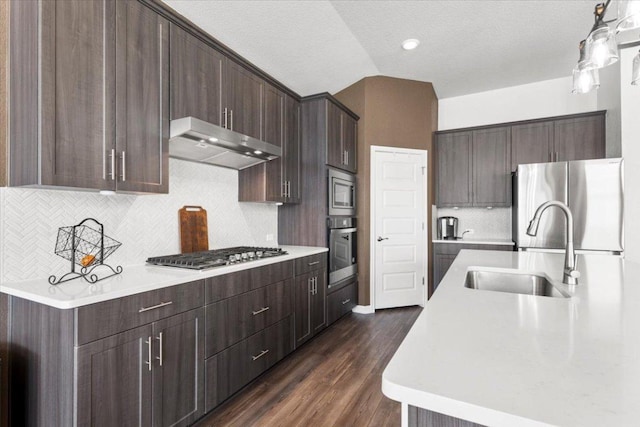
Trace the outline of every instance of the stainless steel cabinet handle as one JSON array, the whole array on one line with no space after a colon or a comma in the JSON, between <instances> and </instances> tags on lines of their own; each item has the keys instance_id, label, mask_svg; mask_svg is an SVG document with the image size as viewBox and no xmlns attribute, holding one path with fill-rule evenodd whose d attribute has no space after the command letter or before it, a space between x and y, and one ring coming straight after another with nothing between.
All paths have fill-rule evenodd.
<instances>
[{"instance_id":1,"label":"stainless steel cabinet handle","mask_svg":"<svg viewBox=\"0 0 640 427\"><path fill-rule=\"evenodd\" d=\"M233 110L230 110L230 130L233 130L234 126L233 125Z\"/></svg>"},{"instance_id":2,"label":"stainless steel cabinet handle","mask_svg":"<svg viewBox=\"0 0 640 427\"><path fill-rule=\"evenodd\" d=\"M558 153L558 152L555 152L555 161L558 162L558 156L559 158Z\"/></svg>"},{"instance_id":3,"label":"stainless steel cabinet handle","mask_svg":"<svg viewBox=\"0 0 640 427\"><path fill-rule=\"evenodd\" d=\"M316 277L318 276L314 277L314 287L315 293L317 296L318 292L318 277Z\"/></svg>"},{"instance_id":4,"label":"stainless steel cabinet handle","mask_svg":"<svg viewBox=\"0 0 640 427\"><path fill-rule=\"evenodd\" d=\"M345 152L346 156L346 163L344 164L349 165L349 151L347 151Z\"/></svg>"},{"instance_id":5,"label":"stainless steel cabinet handle","mask_svg":"<svg viewBox=\"0 0 640 427\"><path fill-rule=\"evenodd\" d=\"M320 261L316 261L308 263L308 266L311 266L320 264Z\"/></svg>"},{"instance_id":6,"label":"stainless steel cabinet handle","mask_svg":"<svg viewBox=\"0 0 640 427\"><path fill-rule=\"evenodd\" d=\"M261 352L261 353L255 356L252 356L252 360L255 361L268 353L270 351L267 349L262 351Z\"/></svg>"},{"instance_id":7,"label":"stainless steel cabinet handle","mask_svg":"<svg viewBox=\"0 0 640 427\"><path fill-rule=\"evenodd\" d=\"M159 356L158 356L155 358L159 360L159 366L162 366L163 364L163 334L161 331L156 339L160 340L159 341Z\"/></svg>"},{"instance_id":8,"label":"stainless steel cabinet handle","mask_svg":"<svg viewBox=\"0 0 640 427\"><path fill-rule=\"evenodd\" d=\"M153 306L147 307L143 307L139 309L139 313L140 313L156 309L170 305L174 302L170 301L167 301L169 302L163 302L159 304Z\"/></svg>"},{"instance_id":9,"label":"stainless steel cabinet handle","mask_svg":"<svg viewBox=\"0 0 640 427\"><path fill-rule=\"evenodd\" d=\"M270 307L269 306L261 308L257 311L252 311L252 313L254 316L264 312L270 309Z\"/></svg>"},{"instance_id":10,"label":"stainless steel cabinet handle","mask_svg":"<svg viewBox=\"0 0 640 427\"><path fill-rule=\"evenodd\" d=\"M379 242L384 240L388 240L390 238L384 238L380 236L377 238L378 243Z\"/></svg>"},{"instance_id":11,"label":"stainless steel cabinet handle","mask_svg":"<svg viewBox=\"0 0 640 427\"><path fill-rule=\"evenodd\" d=\"M225 106L223 113L223 127L225 128L229 128L227 127L228 115L228 110Z\"/></svg>"},{"instance_id":12,"label":"stainless steel cabinet handle","mask_svg":"<svg viewBox=\"0 0 640 427\"><path fill-rule=\"evenodd\" d=\"M350 302L351 300L349 299L345 299L347 300L342 301L342 305L344 305Z\"/></svg>"},{"instance_id":13,"label":"stainless steel cabinet handle","mask_svg":"<svg viewBox=\"0 0 640 427\"><path fill-rule=\"evenodd\" d=\"M289 181L287 181L287 197L291 198L291 182Z\"/></svg>"},{"instance_id":14,"label":"stainless steel cabinet handle","mask_svg":"<svg viewBox=\"0 0 640 427\"><path fill-rule=\"evenodd\" d=\"M148 370L151 371L152 369L152 338L153 337L149 336L147 341L144 342L148 345L148 361L144 361L146 362L144 363L148 365Z\"/></svg>"},{"instance_id":15,"label":"stainless steel cabinet handle","mask_svg":"<svg viewBox=\"0 0 640 427\"><path fill-rule=\"evenodd\" d=\"M110 174L111 180L115 180L116 179L115 170L116 166L115 161L116 163L115 154L115 149L111 149L110 158L111 156L111 167Z\"/></svg>"},{"instance_id":16,"label":"stainless steel cabinet handle","mask_svg":"<svg viewBox=\"0 0 640 427\"><path fill-rule=\"evenodd\" d=\"M125 182L126 180L126 152L124 151L122 151L122 158L121 156L122 164L122 181Z\"/></svg>"},{"instance_id":17,"label":"stainless steel cabinet handle","mask_svg":"<svg viewBox=\"0 0 640 427\"><path fill-rule=\"evenodd\" d=\"M313 283L313 278L309 278L308 280L309 290L312 295L314 294Z\"/></svg>"}]
</instances>

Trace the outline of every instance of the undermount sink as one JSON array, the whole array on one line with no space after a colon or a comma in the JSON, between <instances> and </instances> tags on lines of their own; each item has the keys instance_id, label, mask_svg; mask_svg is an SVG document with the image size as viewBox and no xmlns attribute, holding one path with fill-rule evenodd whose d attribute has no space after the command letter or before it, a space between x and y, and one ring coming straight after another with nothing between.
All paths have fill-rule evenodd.
<instances>
[{"instance_id":1,"label":"undermount sink","mask_svg":"<svg viewBox=\"0 0 640 427\"><path fill-rule=\"evenodd\" d=\"M529 273L513 273L483 270L468 270L464 287L472 289L502 292L530 295L563 298L569 298L569 295L555 286L543 276Z\"/></svg>"}]
</instances>

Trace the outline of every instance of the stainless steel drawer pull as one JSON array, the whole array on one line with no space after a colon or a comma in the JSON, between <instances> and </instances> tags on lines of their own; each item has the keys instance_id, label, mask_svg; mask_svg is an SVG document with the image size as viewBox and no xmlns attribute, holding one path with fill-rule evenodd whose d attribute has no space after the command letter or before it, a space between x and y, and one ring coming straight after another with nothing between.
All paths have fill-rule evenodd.
<instances>
[{"instance_id":1,"label":"stainless steel drawer pull","mask_svg":"<svg viewBox=\"0 0 640 427\"><path fill-rule=\"evenodd\" d=\"M316 262L312 262L308 263L308 266L311 266L320 264L320 261L314 261Z\"/></svg>"},{"instance_id":2,"label":"stainless steel drawer pull","mask_svg":"<svg viewBox=\"0 0 640 427\"><path fill-rule=\"evenodd\" d=\"M171 301L167 301L169 302L163 302L159 304L149 307L144 307L139 309L139 313L140 313L156 309L170 305L174 302Z\"/></svg>"},{"instance_id":3,"label":"stainless steel drawer pull","mask_svg":"<svg viewBox=\"0 0 640 427\"><path fill-rule=\"evenodd\" d=\"M256 356L252 356L252 360L254 361L260 358L268 353L270 351L267 349L265 350L264 350L259 354Z\"/></svg>"},{"instance_id":4,"label":"stainless steel drawer pull","mask_svg":"<svg viewBox=\"0 0 640 427\"><path fill-rule=\"evenodd\" d=\"M122 158L121 156L122 164L122 181L125 182L126 180L126 152L124 151L122 151Z\"/></svg>"},{"instance_id":5,"label":"stainless steel drawer pull","mask_svg":"<svg viewBox=\"0 0 640 427\"><path fill-rule=\"evenodd\" d=\"M264 312L270 309L270 307L269 306L261 308L257 311L252 311L252 313L254 316Z\"/></svg>"},{"instance_id":6,"label":"stainless steel drawer pull","mask_svg":"<svg viewBox=\"0 0 640 427\"><path fill-rule=\"evenodd\" d=\"M116 164L115 153L115 149L112 149L110 155L111 161L111 165L110 176L111 180L115 180L116 178L115 172Z\"/></svg>"},{"instance_id":7,"label":"stainless steel drawer pull","mask_svg":"<svg viewBox=\"0 0 640 427\"><path fill-rule=\"evenodd\" d=\"M347 300L342 301L342 305L344 305L350 302L351 300L349 299L345 299Z\"/></svg>"},{"instance_id":8,"label":"stainless steel drawer pull","mask_svg":"<svg viewBox=\"0 0 640 427\"><path fill-rule=\"evenodd\" d=\"M152 338L153 337L149 336L147 341L144 342L148 345L148 361L143 362L148 365L148 370L151 371L152 369Z\"/></svg>"},{"instance_id":9,"label":"stainless steel drawer pull","mask_svg":"<svg viewBox=\"0 0 640 427\"><path fill-rule=\"evenodd\" d=\"M161 331L156 339L160 340L159 341L159 356L158 356L155 358L159 360L159 366L162 366L163 364L163 334Z\"/></svg>"}]
</instances>

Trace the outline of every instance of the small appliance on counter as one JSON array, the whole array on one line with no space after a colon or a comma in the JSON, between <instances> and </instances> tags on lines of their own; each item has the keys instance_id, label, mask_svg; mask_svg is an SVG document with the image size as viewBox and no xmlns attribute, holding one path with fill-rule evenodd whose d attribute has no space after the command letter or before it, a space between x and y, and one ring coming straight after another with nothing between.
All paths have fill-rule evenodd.
<instances>
[{"instance_id":1,"label":"small appliance on counter","mask_svg":"<svg viewBox=\"0 0 640 427\"><path fill-rule=\"evenodd\" d=\"M439 240L454 240L458 239L458 218L449 216L445 216L443 217L439 217L437 221L437 234Z\"/></svg>"}]
</instances>

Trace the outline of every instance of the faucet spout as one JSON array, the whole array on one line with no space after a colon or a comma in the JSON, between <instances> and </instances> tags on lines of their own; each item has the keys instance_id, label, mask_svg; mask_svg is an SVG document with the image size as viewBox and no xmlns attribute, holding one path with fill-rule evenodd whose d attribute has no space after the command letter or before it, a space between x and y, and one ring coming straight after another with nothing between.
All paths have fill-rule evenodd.
<instances>
[{"instance_id":1,"label":"faucet spout","mask_svg":"<svg viewBox=\"0 0 640 427\"><path fill-rule=\"evenodd\" d=\"M580 274L576 269L576 261L574 245L574 225L572 212L567 205L559 201L547 201L538 207L531 221L527 230L527 235L534 236L538 233L539 222L544 211L550 207L556 207L560 209L564 212L566 219L567 233L565 259L563 277L563 283L571 285L577 285Z\"/></svg>"}]
</instances>

